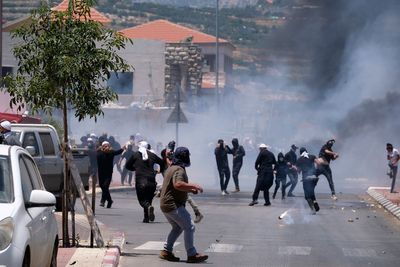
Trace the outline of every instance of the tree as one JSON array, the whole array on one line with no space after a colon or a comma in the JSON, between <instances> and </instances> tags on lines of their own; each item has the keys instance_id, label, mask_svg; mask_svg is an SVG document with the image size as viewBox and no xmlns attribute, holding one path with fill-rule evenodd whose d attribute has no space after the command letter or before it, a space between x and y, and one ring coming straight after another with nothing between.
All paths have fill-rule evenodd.
<instances>
[{"instance_id":1,"label":"tree","mask_svg":"<svg viewBox=\"0 0 400 267\"><path fill-rule=\"evenodd\" d=\"M15 30L11 37L21 42L14 47L13 52L18 61L18 68L16 77L8 76L4 78L7 90L11 97L10 106L16 106L18 111L27 104L33 113L43 111L50 114L55 109L63 109L63 146L64 152L68 151L68 141L67 106L73 109L79 122L87 116L96 120L98 116L104 115L100 105L117 99L117 95L106 83L112 73L129 71L131 67L117 54L118 50L124 49L128 39L113 30L105 28L98 22L91 20L90 7L94 5L95 0L69 0L68 10L64 12L54 11L43 1L40 7L32 12L31 22ZM69 246L68 225L68 210L66 206L67 201L69 180L67 173L68 167L67 155L63 152L64 156L63 231L64 246Z\"/></svg>"}]
</instances>

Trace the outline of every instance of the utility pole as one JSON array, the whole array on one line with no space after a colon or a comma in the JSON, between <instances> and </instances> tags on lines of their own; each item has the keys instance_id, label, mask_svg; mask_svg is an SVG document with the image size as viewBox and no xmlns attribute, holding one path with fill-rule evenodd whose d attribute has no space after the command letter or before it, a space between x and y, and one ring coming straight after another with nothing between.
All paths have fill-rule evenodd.
<instances>
[{"instance_id":1,"label":"utility pole","mask_svg":"<svg viewBox=\"0 0 400 267\"><path fill-rule=\"evenodd\" d=\"M215 69L216 73L215 75L216 79L215 84L215 88L217 96L217 107L219 107L220 103L220 99L219 80L219 0L216 0L216 16L215 20L216 28L216 58Z\"/></svg>"},{"instance_id":2,"label":"utility pole","mask_svg":"<svg viewBox=\"0 0 400 267\"><path fill-rule=\"evenodd\" d=\"M177 112L176 129L176 145L178 148L179 140L179 124L181 119L180 116L181 111L180 108L180 86L176 86L177 88L177 102L176 106L177 108Z\"/></svg>"}]
</instances>

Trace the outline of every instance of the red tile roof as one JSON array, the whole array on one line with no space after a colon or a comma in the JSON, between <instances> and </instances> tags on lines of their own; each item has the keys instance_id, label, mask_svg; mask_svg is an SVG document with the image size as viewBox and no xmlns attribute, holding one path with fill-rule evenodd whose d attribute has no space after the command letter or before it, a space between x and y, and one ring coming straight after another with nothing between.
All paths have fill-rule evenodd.
<instances>
[{"instance_id":1,"label":"red tile roof","mask_svg":"<svg viewBox=\"0 0 400 267\"><path fill-rule=\"evenodd\" d=\"M91 20L99 22L103 24L106 24L111 22L111 20L99 12L95 9L94 8L90 8L90 18ZM69 0L65 0L62 2L57 6L51 9L54 11L67 11L68 9Z\"/></svg>"},{"instance_id":2,"label":"red tile roof","mask_svg":"<svg viewBox=\"0 0 400 267\"><path fill-rule=\"evenodd\" d=\"M173 23L166 20L156 20L141 25L130 28L125 29L120 31L123 35L129 38L136 39L158 40L167 42L168 43L178 43L188 37L193 36L193 43L216 43L216 37L208 34L203 33L199 31L195 30ZM228 43L228 41L220 38L218 42L224 43Z\"/></svg>"}]
</instances>

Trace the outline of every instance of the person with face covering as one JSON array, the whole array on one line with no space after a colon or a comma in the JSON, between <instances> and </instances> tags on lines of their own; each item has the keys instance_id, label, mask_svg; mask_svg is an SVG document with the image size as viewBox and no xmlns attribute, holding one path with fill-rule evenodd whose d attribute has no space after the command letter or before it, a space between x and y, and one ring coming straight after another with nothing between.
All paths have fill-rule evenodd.
<instances>
[{"instance_id":1,"label":"person with face covering","mask_svg":"<svg viewBox=\"0 0 400 267\"><path fill-rule=\"evenodd\" d=\"M167 237L164 247L159 256L162 259L169 261L176 262L181 260L173 254L173 250L174 244L183 231L184 235L184 241L187 257L187 263L197 263L206 261L209 256L197 253L196 249L194 246L194 237L195 227L191 219L190 213L185 208L189 192L196 194L203 191L202 187L196 184L189 183L186 168L190 166L190 151L185 147L178 147L173 154L172 165L166 170L161 191L160 200L160 207L164 215L170 224L172 228Z\"/></svg>"},{"instance_id":2,"label":"person with face covering","mask_svg":"<svg viewBox=\"0 0 400 267\"><path fill-rule=\"evenodd\" d=\"M291 147L290 151L285 154L285 160L287 163L288 170L287 174L290 180L285 186L286 188L290 186L290 188L287 195L289 197L295 197L294 193L293 195L293 190L294 190L298 182L298 172L296 167L296 163L297 159L296 151L298 148L294 143Z\"/></svg>"},{"instance_id":3,"label":"person with face covering","mask_svg":"<svg viewBox=\"0 0 400 267\"><path fill-rule=\"evenodd\" d=\"M101 188L102 192L102 197L99 205L104 207L106 200L107 202L107 208L111 208L113 201L110 194L109 187L112 180L113 167L114 157L120 154L124 151L125 147L115 151L112 149L110 143L107 141L103 141L101 147L97 153L97 160L98 172L99 184Z\"/></svg>"},{"instance_id":4,"label":"person with face covering","mask_svg":"<svg viewBox=\"0 0 400 267\"><path fill-rule=\"evenodd\" d=\"M282 199L285 199L285 192L286 186L285 188L286 183L287 169L288 169L286 160L285 159L283 153L279 153L277 163L274 168L275 174L275 187L273 195L273 199L275 199L279 187L281 187L282 197Z\"/></svg>"},{"instance_id":5,"label":"person with face covering","mask_svg":"<svg viewBox=\"0 0 400 267\"><path fill-rule=\"evenodd\" d=\"M163 173L165 168L163 160L155 154L148 149L148 144L145 140L138 143L138 151L134 152L132 156L128 160L125 165L125 168L131 171L135 171L135 187L139 203L144 210L144 214L143 223L148 223L154 221L155 218L154 213L154 207L152 206L152 202L154 197L157 185L155 177L157 173L154 169L154 165L157 164L160 166L160 172Z\"/></svg>"},{"instance_id":6,"label":"person with face covering","mask_svg":"<svg viewBox=\"0 0 400 267\"><path fill-rule=\"evenodd\" d=\"M260 144L259 149L260 151L255 163L255 168L257 171L258 177L257 175L257 180L253 195L252 196L252 202L250 202L249 206L254 206L252 205L258 204L258 196L260 191L264 191L264 196L265 202L264 206L269 206L271 205L269 197L269 190L273 183L273 177L274 179L273 173L274 167L277 163L274 154L268 150L266 144Z\"/></svg>"},{"instance_id":7,"label":"person with face covering","mask_svg":"<svg viewBox=\"0 0 400 267\"><path fill-rule=\"evenodd\" d=\"M233 147L231 150L231 148L227 146L228 152L228 153L233 155L232 175L235 185L235 189L232 193L240 192L239 183L239 173L243 163L243 158L245 155L245 151L242 145L239 145L238 139L233 137L232 142Z\"/></svg>"},{"instance_id":8,"label":"person with face covering","mask_svg":"<svg viewBox=\"0 0 400 267\"><path fill-rule=\"evenodd\" d=\"M300 150L300 157L296 163L297 168L298 166L298 171L302 173L302 178L304 194L306 200L311 210L312 214L316 214L320 209L318 204L316 200L314 189L317 184L318 180L316 167L319 161L317 160L316 156L308 154L307 150L303 146Z\"/></svg>"},{"instance_id":9,"label":"person with face covering","mask_svg":"<svg viewBox=\"0 0 400 267\"><path fill-rule=\"evenodd\" d=\"M214 152L216 160L219 175L220 181L220 183L221 195L225 195L230 194L226 191L230 178L230 171L227 154L228 150L224 143L223 139L219 139L217 145Z\"/></svg>"},{"instance_id":10,"label":"person with face covering","mask_svg":"<svg viewBox=\"0 0 400 267\"><path fill-rule=\"evenodd\" d=\"M165 164L166 168L172 165L173 161L173 156L175 148L175 141L170 141L168 144L167 148L163 149L161 152L161 156ZM188 194L187 201L192 208L194 212L195 216L194 221L195 223L199 223L204 217L204 216L200 211L199 207L198 206L191 196L190 197ZM165 172L164 171L163 176L165 176Z\"/></svg>"},{"instance_id":11,"label":"person with face covering","mask_svg":"<svg viewBox=\"0 0 400 267\"><path fill-rule=\"evenodd\" d=\"M319 162L322 164L319 164L317 171L317 176L321 175L321 174L325 176L327 178L331 192L331 197L333 200L337 200L337 198L335 192L334 184L331 170L330 165L331 160L336 160L339 156L338 154L332 151L332 147L336 140L332 139L328 141L327 141L325 145L323 145L320 151L319 156Z\"/></svg>"}]
</instances>

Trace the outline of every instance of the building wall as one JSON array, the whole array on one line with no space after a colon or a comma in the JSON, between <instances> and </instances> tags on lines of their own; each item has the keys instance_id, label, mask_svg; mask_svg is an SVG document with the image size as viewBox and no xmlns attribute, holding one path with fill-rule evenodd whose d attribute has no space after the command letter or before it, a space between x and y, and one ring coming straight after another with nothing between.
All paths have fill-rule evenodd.
<instances>
[{"instance_id":1,"label":"building wall","mask_svg":"<svg viewBox=\"0 0 400 267\"><path fill-rule=\"evenodd\" d=\"M155 101L163 98L164 94L165 59L165 43L160 41L133 39L133 45L127 44L126 49L119 52L120 56L124 58L134 68L133 81L132 95L119 95L120 102L125 105L135 101L143 102L144 101Z\"/></svg>"}]
</instances>

